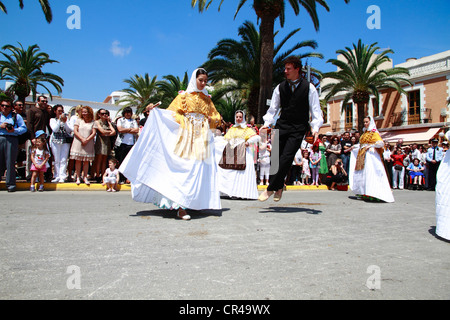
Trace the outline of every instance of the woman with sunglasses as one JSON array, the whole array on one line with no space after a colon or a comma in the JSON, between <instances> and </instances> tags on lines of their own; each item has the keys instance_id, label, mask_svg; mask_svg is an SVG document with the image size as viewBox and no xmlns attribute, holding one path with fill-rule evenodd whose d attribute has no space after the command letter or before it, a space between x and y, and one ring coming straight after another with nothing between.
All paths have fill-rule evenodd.
<instances>
[{"instance_id":1,"label":"woman with sunglasses","mask_svg":"<svg viewBox=\"0 0 450 320\"><path fill-rule=\"evenodd\" d=\"M326 152L327 162L328 168L332 168L330 167L335 164L336 160L340 157L342 145L341 145L338 137L334 136L332 139L331 144L326 148Z\"/></svg>"},{"instance_id":2,"label":"woman with sunglasses","mask_svg":"<svg viewBox=\"0 0 450 320\"><path fill-rule=\"evenodd\" d=\"M103 174L107 167L107 160L111 153L111 141L110 137L115 135L115 130L110 120L110 114L108 110L102 108L97 111L95 118L95 126L97 130L97 135L95 143L95 159L92 168L94 172L91 172L91 176L95 177L96 181L100 183L102 179Z\"/></svg>"}]
</instances>

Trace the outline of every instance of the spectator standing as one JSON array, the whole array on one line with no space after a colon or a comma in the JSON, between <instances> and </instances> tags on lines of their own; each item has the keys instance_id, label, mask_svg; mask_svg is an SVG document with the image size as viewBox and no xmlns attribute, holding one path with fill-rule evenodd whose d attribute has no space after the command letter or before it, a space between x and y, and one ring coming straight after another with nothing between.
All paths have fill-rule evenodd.
<instances>
[{"instance_id":1,"label":"spectator standing","mask_svg":"<svg viewBox=\"0 0 450 320\"><path fill-rule=\"evenodd\" d=\"M344 168L346 172L349 172L349 163L352 143L351 145L350 134L349 132L344 132L341 142L341 157L343 165Z\"/></svg>"},{"instance_id":2,"label":"spectator standing","mask_svg":"<svg viewBox=\"0 0 450 320\"><path fill-rule=\"evenodd\" d=\"M326 156L326 147L323 142L324 138L323 134L322 137L320 135L318 140L319 142L319 149L321 156L320 163L319 176L319 180L322 184L325 180L325 178L328 173L329 170L327 161Z\"/></svg>"},{"instance_id":3,"label":"spectator standing","mask_svg":"<svg viewBox=\"0 0 450 320\"><path fill-rule=\"evenodd\" d=\"M83 106L81 109L81 117L77 119L74 125L74 140L71 147L70 154L70 158L75 160L76 180L78 186L81 182L80 182L82 166L83 168L83 178L86 185L90 185L87 175L88 175L89 165L95 158L95 151L94 140L96 133L94 118L94 114L92 108L88 106Z\"/></svg>"},{"instance_id":4,"label":"spectator standing","mask_svg":"<svg viewBox=\"0 0 450 320\"><path fill-rule=\"evenodd\" d=\"M439 140L435 138L431 140L432 146L428 149L426 158L428 166L428 190L431 191L435 191L436 181L436 176L441 160L442 162L443 156L443 149L440 147L438 145Z\"/></svg>"},{"instance_id":5,"label":"spectator standing","mask_svg":"<svg viewBox=\"0 0 450 320\"><path fill-rule=\"evenodd\" d=\"M7 100L1 100L0 119L0 180L6 169L6 185L8 192L14 192L16 189L16 175L15 164L18 152L18 135L25 133L27 129L22 117L19 115L16 116L16 123L14 123L13 114L13 107L11 101Z\"/></svg>"},{"instance_id":6,"label":"spectator standing","mask_svg":"<svg viewBox=\"0 0 450 320\"><path fill-rule=\"evenodd\" d=\"M135 143L137 139L137 135L139 134L139 127L137 122L132 118L133 112L131 107L125 107L122 113L122 117L117 120L117 126L118 136L116 140L115 147L115 156L119 163L121 164ZM120 179L119 183L124 183L126 179L122 173L120 173Z\"/></svg>"},{"instance_id":7,"label":"spectator standing","mask_svg":"<svg viewBox=\"0 0 450 320\"><path fill-rule=\"evenodd\" d=\"M53 156L53 162L54 170L52 183L64 183L67 178L67 167L70 149L73 138L71 134L72 130L69 125L67 116L64 112L63 106L58 104L53 107L53 111L56 117L50 119L50 125L52 132L50 139L50 146Z\"/></svg>"},{"instance_id":8,"label":"spectator standing","mask_svg":"<svg viewBox=\"0 0 450 320\"><path fill-rule=\"evenodd\" d=\"M303 150L302 167L302 185L308 185L310 184L311 172L309 164L309 151L307 150Z\"/></svg>"},{"instance_id":9,"label":"spectator standing","mask_svg":"<svg viewBox=\"0 0 450 320\"><path fill-rule=\"evenodd\" d=\"M31 157L32 165L30 169L32 173L30 191L35 192L35 183L39 177L39 191L44 191L44 173L48 170L50 166L48 162L50 158L50 153L47 147L46 135L44 131L40 130L35 133L35 141L31 153Z\"/></svg>"},{"instance_id":10,"label":"spectator standing","mask_svg":"<svg viewBox=\"0 0 450 320\"><path fill-rule=\"evenodd\" d=\"M405 168L403 162L406 157L407 156L403 153L402 149L397 147L395 153L390 156L393 160L392 177L393 189L398 189L402 190L404 187L404 180Z\"/></svg>"},{"instance_id":11,"label":"spectator standing","mask_svg":"<svg viewBox=\"0 0 450 320\"><path fill-rule=\"evenodd\" d=\"M32 164L31 161L31 148L35 141L35 132L42 130L43 131L50 134L51 130L49 126L50 119L50 115L48 112L48 98L42 95L38 97L36 105L30 107L26 112L27 124L27 128L30 134L30 139L25 145L27 152L27 160L26 171L27 179L31 177L31 173L30 169Z\"/></svg>"},{"instance_id":12,"label":"spectator standing","mask_svg":"<svg viewBox=\"0 0 450 320\"><path fill-rule=\"evenodd\" d=\"M311 171L312 180L312 184L318 186L319 186L319 171L320 167L321 153L320 153L318 140L313 144L312 149L310 152L310 159L309 163Z\"/></svg>"},{"instance_id":13,"label":"spectator standing","mask_svg":"<svg viewBox=\"0 0 450 320\"><path fill-rule=\"evenodd\" d=\"M294 185L301 185L302 156L302 149L299 149L296 154L294 158L291 175L292 183Z\"/></svg>"},{"instance_id":14,"label":"spectator standing","mask_svg":"<svg viewBox=\"0 0 450 320\"><path fill-rule=\"evenodd\" d=\"M391 158L392 152L392 148L393 148L386 140L385 142L383 154L383 159L387 174L390 186L391 186L392 189L392 177L393 159Z\"/></svg>"},{"instance_id":15,"label":"spectator standing","mask_svg":"<svg viewBox=\"0 0 450 320\"><path fill-rule=\"evenodd\" d=\"M327 164L329 168L333 165L338 158L340 158L342 146L339 142L339 138L335 135L332 139L332 144L329 145L326 150L327 158Z\"/></svg>"},{"instance_id":16,"label":"spectator standing","mask_svg":"<svg viewBox=\"0 0 450 320\"><path fill-rule=\"evenodd\" d=\"M259 152L258 161L259 165L259 169L260 185L268 185L269 183L270 162L271 148L270 140L266 140L268 141L260 144L258 154Z\"/></svg>"},{"instance_id":17,"label":"spectator standing","mask_svg":"<svg viewBox=\"0 0 450 320\"><path fill-rule=\"evenodd\" d=\"M108 110L101 108L96 113L95 127L97 130L97 134L95 142L95 157L93 174L91 174L92 177L96 177L97 183L102 181L103 174L107 167L107 162L108 158L111 154L111 144L110 137L116 134L115 130L110 120L110 114Z\"/></svg>"}]
</instances>

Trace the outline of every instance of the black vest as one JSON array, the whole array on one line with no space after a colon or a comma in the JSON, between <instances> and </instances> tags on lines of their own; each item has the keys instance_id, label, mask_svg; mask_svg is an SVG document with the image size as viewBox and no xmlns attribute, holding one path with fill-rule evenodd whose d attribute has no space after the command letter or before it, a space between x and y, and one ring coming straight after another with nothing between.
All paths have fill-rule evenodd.
<instances>
[{"instance_id":1,"label":"black vest","mask_svg":"<svg viewBox=\"0 0 450 320\"><path fill-rule=\"evenodd\" d=\"M306 132L306 131L310 130L309 119L309 82L302 78L293 93L287 80L285 80L279 85L281 114L276 124L276 128L284 130L290 130Z\"/></svg>"}]
</instances>

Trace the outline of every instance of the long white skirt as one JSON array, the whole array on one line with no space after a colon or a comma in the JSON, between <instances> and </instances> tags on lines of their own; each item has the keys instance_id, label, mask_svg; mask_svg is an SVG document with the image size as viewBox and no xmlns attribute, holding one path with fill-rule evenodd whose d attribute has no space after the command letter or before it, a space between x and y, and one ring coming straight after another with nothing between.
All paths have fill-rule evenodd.
<instances>
[{"instance_id":1,"label":"long white skirt","mask_svg":"<svg viewBox=\"0 0 450 320\"><path fill-rule=\"evenodd\" d=\"M244 199L258 199L258 193L255 168L254 165L254 160L252 152L249 148L246 148L246 166L245 170L238 170L224 169L218 166L218 175L219 191L223 194L230 197L236 197ZM227 143L226 139L215 137L216 161L218 165L222 157L223 151Z\"/></svg>"},{"instance_id":2,"label":"long white skirt","mask_svg":"<svg viewBox=\"0 0 450 320\"><path fill-rule=\"evenodd\" d=\"M124 160L119 169L131 183L132 197L135 201L154 204L162 208L175 209L180 207L197 210L208 209L221 209L220 195L217 182L217 167L214 156L214 139L211 133L208 145L209 151L209 157L203 161L180 158L174 154L175 147L177 139L179 124L173 120L173 111L155 108L150 113L139 138Z\"/></svg>"},{"instance_id":3,"label":"long white skirt","mask_svg":"<svg viewBox=\"0 0 450 320\"><path fill-rule=\"evenodd\" d=\"M357 195L363 195L376 198L386 202L394 202L394 198L390 186L384 165L378 153L372 148L367 151L365 157L365 164L363 170L355 171L356 160L359 148L354 148L351 153L349 172L349 188Z\"/></svg>"},{"instance_id":4,"label":"long white skirt","mask_svg":"<svg viewBox=\"0 0 450 320\"><path fill-rule=\"evenodd\" d=\"M436 178L437 179L436 190L436 234L441 237L450 240L450 155L448 150L446 154L440 164L439 167Z\"/></svg>"}]
</instances>

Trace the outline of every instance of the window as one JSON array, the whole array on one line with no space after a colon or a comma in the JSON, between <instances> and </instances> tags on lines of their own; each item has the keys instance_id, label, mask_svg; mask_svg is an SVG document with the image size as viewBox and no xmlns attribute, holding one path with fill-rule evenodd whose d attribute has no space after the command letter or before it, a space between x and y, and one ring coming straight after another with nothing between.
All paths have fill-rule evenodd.
<instances>
[{"instance_id":1,"label":"window","mask_svg":"<svg viewBox=\"0 0 450 320\"><path fill-rule=\"evenodd\" d=\"M348 103L350 104L346 104L345 107L344 112L345 110L345 128L346 130L350 128L352 128L353 122L353 107L352 103Z\"/></svg>"},{"instance_id":2,"label":"window","mask_svg":"<svg viewBox=\"0 0 450 320\"><path fill-rule=\"evenodd\" d=\"M420 90L416 90L408 93L408 104L409 102L408 111L408 124L416 124L420 123Z\"/></svg>"},{"instance_id":3,"label":"window","mask_svg":"<svg viewBox=\"0 0 450 320\"><path fill-rule=\"evenodd\" d=\"M380 114L379 106L376 98L372 98L371 100L372 100L373 111L373 115L374 117L378 117Z\"/></svg>"}]
</instances>

